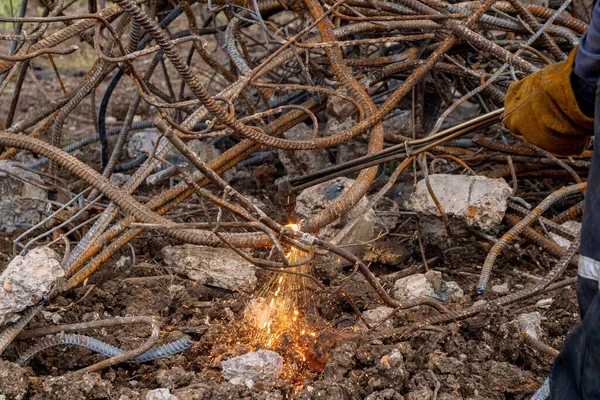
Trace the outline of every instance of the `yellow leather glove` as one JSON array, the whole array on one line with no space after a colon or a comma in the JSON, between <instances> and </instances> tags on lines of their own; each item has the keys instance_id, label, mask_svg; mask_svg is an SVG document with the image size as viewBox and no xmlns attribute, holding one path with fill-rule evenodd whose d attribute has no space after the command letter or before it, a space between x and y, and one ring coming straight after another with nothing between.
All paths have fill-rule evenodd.
<instances>
[{"instance_id":1,"label":"yellow leather glove","mask_svg":"<svg viewBox=\"0 0 600 400\"><path fill-rule=\"evenodd\" d=\"M503 120L506 127L514 134L522 136L525 140L543 149L559 155L570 155L579 154L585 149L590 137L593 133L594 121L580 110L572 88L570 78L573 68L577 47L570 54L567 60L548 66L509 86L506 96Z\"/></svg>"}]
</instances>

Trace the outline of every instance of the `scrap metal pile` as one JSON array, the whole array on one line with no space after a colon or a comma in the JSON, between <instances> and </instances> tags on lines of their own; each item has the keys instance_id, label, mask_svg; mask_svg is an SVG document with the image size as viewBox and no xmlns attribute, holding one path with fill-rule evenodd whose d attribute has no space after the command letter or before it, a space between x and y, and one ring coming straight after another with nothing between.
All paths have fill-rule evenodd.
<instances>
[{"instance_id":1,"label":"scrap metal pile","mask_svg":"<svg viewBox=\"0 0 600 400\"><path fill-rule=\"evenodd\" d=\"M572 261L577 248L577 234L559 224L579 216L590 154L575 158L559 158L509 136L499 123L507 85L547 65L564 59L588 27L575 14L569 0L550 8L513 1L449 2L442 0L233 0L183 1L115 0L113 4L90 0L88 11L66 0L40 0L37 10L23 1L19 17L1 17L0 22L14 23L15 32L0 35L5 45L0 55L1 92L5 110L1 117L0 160L11 160L22 150L44 157L20 167L36 172L49 192L47 218L28 228L13 242L16 255L42 245L58 246L66 243L63 264L65 285L23 312L15 322L4 326L0 339L1 354L49 297L80 285L143 232L149 230L182 243L229 248L258 267L271 271L300 274L322 290L337 294L341 287L329 287L296 268L311 262L315 254L332 253L355 267L385 304L397 311L423 305L436 308L436 316L396 331L377 331L384 338L418 327L471 316L494 307L507 305L548 289ZM494 243L483 268L477 292L484 292L497 255L518 236L535 241L559 262L531 287L463 309L450 310L437 300L424 295L405 302L394 298L356 253L321 237L318 231L344 216L370 192L374 196L368 206L385 195L404 171L426 181L429 173L473 174L505 179L513 185L506 222L515 226L498 240L483 232L476 233ZM358 157L318 170L305 166L279 183L281 215L267 215L244 194L243 182L223 178L234 167L258 162L266 151L337 151L341 146L354 143L359 149ZM346 192L309 217L297 221L294 198L309 187L342 176L355 178ZM54 69L56 90L36 112L18 113L21 93L29 86L36 92L34 67ZM65 125L74 117L73 110L91 98L98 133L67 146ZM83 51L94 56L92 67L68 91L62 82L63 69ZM123 151L136 130L158 131L155 147L133 159ZM122 120L109 128L107 110L122 99L113 93L121 86L134 93ZM213 205L192 222L182 222L173 211L190 202ZM192 148L191 142L220 143L227 150L209 161ZM560 246L531 226L537 220L549 231L574 241L567 248ZM95 160L82 160L69 153L99 142L102 150ZM148 189L148 179L161 165L163 175L179 182L171 186L164 178ZM143 103L150 105L151 120L134 119ZM310 128L302 139L288 134L301 123ZM118 171L128 171L130 178L119 185L110 177ZM135 352L116 355L121 361L150 349L151 341ZM304 257L289 263L286 253L294 246ZM171 160L175 148L190 166ZM450 234L452 229L440 204L439 214ZM453 111L472 110L466 119L454 117ZM77 194L61 182L79 181ZM556 191L557 180L575 183ZM300 231L287 227L289 222L300 222ZM382 178L379 165L392 166ZM337 119L342 128L334 130L329 122ZM433 201L437 201L431 185L426 184ZM553 207L554 216L541 214ZM95 92L103 94L96 105ZM385 124L393 118L403 123ZM572 279L554 285L572 284Z\"/></svg>"}]
</instances>

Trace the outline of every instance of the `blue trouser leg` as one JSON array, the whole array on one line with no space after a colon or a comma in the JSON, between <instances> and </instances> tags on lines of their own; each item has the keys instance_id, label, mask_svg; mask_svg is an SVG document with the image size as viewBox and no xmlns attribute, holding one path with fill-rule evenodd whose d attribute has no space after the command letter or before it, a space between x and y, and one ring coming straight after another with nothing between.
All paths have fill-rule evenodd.
<instances>
[{"instance_id":1,"label":"blue trouser leg","mask_svg":"<svg viewBox=\"0 0 600 400\"><path fill-rule=\"evenodd\" d=\"M555 360L552 369L550 383L552 400L559 400L600 399L600 294L598 294L598 282L584 278L578 277L578 299L582 316L582 322L568 334L559 355Z\"/></svg>"},{"instance_id":2,"label":"blue trouser leg","mask_svg":"<svg viewBox=\"0 0 600 400\"><path fill-rule=\"evenodd\" d=\"M559 354L554 362L550 378L550 396L552 400L600 400L600 296L598 284L600 273L600 92L597 92L595 106L595 140L594 153L588 176L588 186L586 192L585 205L581 235L581 243L578 275L577 296L582 320L568 335Z\"/></svg>"}]
</instances>

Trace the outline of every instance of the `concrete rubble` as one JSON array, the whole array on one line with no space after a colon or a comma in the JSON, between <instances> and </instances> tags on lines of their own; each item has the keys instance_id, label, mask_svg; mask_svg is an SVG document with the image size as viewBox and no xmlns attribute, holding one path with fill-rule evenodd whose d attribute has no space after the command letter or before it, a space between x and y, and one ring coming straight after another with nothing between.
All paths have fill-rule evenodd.
<instances>
[{"instance_id":1,"label":"concrete rubble","mask_svg":"<svg viewBox=\"0 0 600 400\"><path fill-rule=\"evenodd\" d=\"M493 285L490 290L491 290L492 293L500 295L504 295L509 293L510 289L509 285L507 283L503 283L501 284Z\"/></svg>"},{"instance_id":2,"label":"concrete rubble","mask_svg":"<svg viewBox=\"0 0 600 400\"><path fill-rule=\"evenodd\" d=\"M581 223L577 221L571 220L560 225L575 236L579 235L581 231ZM553 240L559 245L566 248L571 244L571 241L558 234L553 232L549 232L549 237Z\"/></svg>"},{"instance_id":3,"label":"concrete rubble","mask_svg":"<svg viewBox=\"0 0 600 400\"><path fill-rule=\"evenodd\" d=\"M145 154L152 152L154 148L156 143L160 136L160 133L155 129L147 129L130 134L128 139L127 146L126 150L129 157L133 159Z\"/></svg>"},{"instance_id":4,"label":"concrete rubble","mask_svg":"<svg viewBox=\"0 0 600 400\"><path fill-rule=\"evenodd\" d=\"M167 155L166 159L174 165L167 167L161 164L157 167L156 172L150 175L146 179L147 185L157 185L172 177L179 175L179 170L177 166L183 167L187 172L191 174L195 172L196 168L190 164L186 158L177 151L173 150ZM220 151L212 144L203 142L199 140L192 140L186 143L190 149L194 151L204 162L210 161L220 155ZM133 148L141 148L142 150L135 150L134 153L146 151L149 147L151 151L157 138L153 138L152 134L147 138L142 138L139 140L146 140L143 145L134 145ZM225 172L222 176L228 182L235 172L235 167L230 170Z\"/></svg>"},{"instance_id":5,"label":"concrete rubble","mask_svg":"<svg viewBox=\"0 0 600 400\"><path fill-rule=\"evenodd\" d=\"M456 282L452 281L447 282L442 280L441 272L431 270L424 274L416 274L400 279L396 281L392 290L392 296L399 301L406 301L423 296L435 298L444 301L451 298L458 299L463 298L464 292Z\"/></svg>"},{"instance_id":6,"label":"concrete rubble","mask_svg":"<svg viewBox=\"0 0 600 400\"><path fill-rule=\"evenodd\" d=\"M229 290L253 290L257 282L254 266L229 249L219 249L189 244L178 246L167 246L162 249L162 253L165 263L175 271L205 285L217 287Z\"/></svg>"},{"instance_id":7,"label":"concrete rubble","mask_svg":"<svg viewBox=\"0 0 600 400\"><path fill-rule=\"evenodd\" d=\"M5 232L10 233L19 228L27 228L38 223L43 216L46 205L46 201L48 197L47 190L34 184L43 182L38 175L22 168L19 162L4 160L0 160L0 232Z\"/></svg>"},{"instance_id":8,"label":"concrete rubble","mask_svg":"<svg viewBox=\"0 0 600 400\"><path fill-rule=\"evenodd\" d=\"M537 339L539 339L542 333L541 324L541 314L538 312L533 312L531 313L521 314L517 316L517 320L519 324L520 330L524 332Z\"/></svg>"},{"instance_id":9,"label":"concrete rubble","mask_svg":"<svg viewBox=\"0 0 600 400\"><path fill-rule=\"evenodd\" d=\"M148 391L145 398L147 400L178 400L178 397L170 393L170 390L166 388L158 388L160 389L156 389Z\"/></svg>"},{"instance_id":10,"label":"concrete rubble","mask_svg":"<svg viewBox=\"0 0 600 400\"><path fill-rule=\"evenodd\" d=\"M328 153L326 149L310 150L288 150L278 149L278 156L286 171L289 177L294 177L318 171L331 165ZM301 123L283 133L285 138L291 140L312 140L313 128L305 123Z\"/></svg>"},{"instance_id":11,"label":"concrete rubble","mask_svg":"<svg viewBox=\"0 0 600 400\"><path fill-rule=\"evenodd\" d=\"M347 100L337 96L330 96L327 101L327 112L329 116L341 121L345 120L357 112L356 106L351 102ZM347 95L347 91L343 88L337 90L342 94Z\"/></svg>"},{"instance_id":12,"label":"concrete rubble","mask_svg":"<svg viewBox=\"0 0 600 400\"><path fill-rule=\"evenodd\" d=\"M16 256L8 265L0 276L0 326L14 322L18 319L19 313L43 299L47 299L53 292L59 288L65 273L60 263L60 256L49 247L39 247L32 250L24 256Z\"/></svg>"},{"instance_id":13,"label":"concrete rubble","mask_svg":"<svg viewBox=\"0 0 600 400\"><path fill-rule=\"evenodd\" d=\"M473 176L438 174L429 175L430 185L442 208L450 220L451 226L456 227L472 226L485 230L489 230L501 222L507 207L507 200L511 192L511 187L502 179L491 179L480 176ZM411 195L409 207L419 215L422 225L425 239L429 242L434 244L447 236L445 228L441 222L441 214L428 191L425 180L417 182L415 192Z\"/></svg>"},{"instance_id":14,"label":"concrete rubble","mask_svg":"<svg viewBox=\"0 0 600 400\"><path fill-rule=\"evenodd\" d=\"M221 362L223 377L233 384L244 384L251 388L258 382L273 382L279 378L283 368L283 357L274 351L262 349L257 351L244 354L240 356L234 357Z\"/></svg>"},{"instance_id":15,"label":"concrete rubble","mask_svg":"<svg viewBox=\"0 0 600 400\"><path fill-rule=\"evenodd\" d=\"M304 190L297 198L297 211L299 215L306 218L315 215L329 207L344 194L347 192L354 181L348 178L340 177ZM376 226L377 218L373 209L369 209L362 214L358 222L338 244L358 244L355 246L349 246L345 248L360 257L364 252L364 247L363 243L367 242L374 238L377 232ZM319 236L327 239L331 239L352 220L359 215L359 209L368 203L368 196L363 196L356 206L341 218L320 230Z\"/></svg>"},{"instance_id":16,"label":"concrete rubble","mask_svg":"<svg viewBox=\"0 0 600 400\"><path fill-rule=\"evenodd\" d=\"M367 310L362 313L365 320L368 324L372 326L376 325L388 317L394 310L393 308L385 306L381 306L370 310ZM377 329L390 329L394 327L392 319L388 319Z\"/></svg>"}]
</instances>

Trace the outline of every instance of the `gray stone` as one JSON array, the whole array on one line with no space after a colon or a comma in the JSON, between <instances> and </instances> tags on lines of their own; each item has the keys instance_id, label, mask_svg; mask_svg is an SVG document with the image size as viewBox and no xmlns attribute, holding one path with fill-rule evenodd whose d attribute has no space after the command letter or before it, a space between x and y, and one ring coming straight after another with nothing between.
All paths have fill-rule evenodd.
<instances>
[{"instance_id":1,"label":"gray stone","mask_svg":"<svg viewBox=\"0 0 600 400\"><path fill-rule=\"evenodd\" d=\"M126 183L131 179L131 176L126 174L120 173L113 173L110 177L110 181L114 184L118 186L122 186Z\"/></svg>"},{"instance_id":2,"label":"gray stone","mask_svg":"<svg viewBox=\"0 0 600 400\"><path fill-rule=\"evenodd\" d=\"M146 395L146 400L176 400L178 399L175 395L171 394L169 389L165 388L159 388L161 389L156 389L148 391Z\"/></svg>"},{"instance_id":3,"label":"gray stone","mask_svg":"<svg viewBox=\"0 0 600 400\"><path fill-rule=\"evenodd\" d=\"M29 227L38 223L42 218L46 204L47 196L46 190L28 182L39 183L43 182L37 174L21 168L21 163L13 161L4 160L0 160L0 231L4 232L11 233L18 228Z\"/></svg>"},{"instance_id":4,"label":"gray stone","mask_svg":"<svg viewBox=\"0 0 600 400\"><path fill-rule=\"evenodd\" d=\"M245 384L252 387L255 382L272 382L279 378L283 368L283 357L274 351L261 349L255 352L247 353L243 355L231 358L221 362L223 377L231 383L236 384Z\"/></svg>"},{"instance_id":5,"label":"gray stone","mask_svg":"<svg viewBox=\"0 0 600 400\"><path fill-rule=\"evenodd\" d=\"M2 399L2 396L8 396L8 399L21 400L25 399L30 385L28 377L30 374L26 368L21 367L14 363L8 361L0 360L0 400Z\"/></svg>"},{"instance_id":6,"label":"gray stone","mask_svg":"<svg viewBox=\"0 0 600 400\"><path fill-rule=\"evenodd\" d=\"M413 120L411 111L403 110L391 116L383 121L383 126L386 134L399 135L407 137L412 137L413 131Z\"/></svg>"},{"instance_id":7,"label":"gray stone","mask_svg":"<svg viewBox=\"0 0 600 400\"><path fill-rule=\"evenodd\" d=\"M502 222L507 205L507 199L511 192L510 186L502 179L491 179L480 176L472 176L441 174L429 175L429 180L433 191L446 215L464 222L470 226L475 226L487 230ZM441 217L441 214L429 193L424 180L418 182L415 192L411 195L410 205L411 209L421 215Z\"/></svg>"},{"instance_id":8,"label":"gray stone","mask_svg":"<svg viewBox=\"0 0 600 400\"><path fill-rule=\"evenodd\" d=\"M581 223L577 221L568 221L560 225L564 228L573 234L573 236L578 236L581 231ZM565 238L560 235L553 232L549 232L549 237L553 240L559 245L566 248L571 244L571 241Z\"/></svg>"},{"instance_id":9,"label":"gray stone","mask_svg":"<svg viewBox=\"0 0 600 400\"><path fill-rule=\"evenodd\" d=\"M180 171L177 166L181 168L191 175L197 170L182 154L173 149L165 158L174 165L166 167L164 164L160 164L155 173L146 178L147 185L156 185L161 183L174 176L178 175ZM199 140L192 140L186 143L189 148L197 154L202 161L207 162L219 156L220 152L217 148L209 143L203 142ZM228 182L233 175L235 169L232 168L224 173L221 177ZM152 151L156 139L151 136L148 138L153 140L151 145L147 143L144 146L143 151L148 151L148 146ZM137 147L143 147L140 145L134 145Z\"/></svg>"},{"instance_id":10,"label":"gray stone","mask_svg":"<svg viewBox=\"0 0 600 400\"><path fill-rule=\"evenodd\" d=\"M522 331L537 339L540 337L542 332L541 327L541 316L539 312L533 312L531 313L521 314L517 316L517 320Z\"/></svg>"},{"instance_id":11,"label":"gray stone","mask_svg":"<svg viewBox=\"0 0 600 400\"><path fill-rule=\"evenodd\" d=\"M541 309L548 309L550 308L552 303L553 303L553 299L551 298L545 298L547 299L542 299L536 302L536 306Z\"/></svg>"},{"instance_id":12,"label":"gray stone","mask_svg":"<svg viewBox=\"0 0 600 400\"><path fill-rule=\"evenodd\" d=\"M111 398L112 393L114 393L114 388L111 382L105 380L97 373L86 373L84 374L73 372L68 373L57 377L50 376L46 377L43 382L43 389L45 393L44 399L51 400L62 400L66 399L81 400L104 399Z\"/></svg>"},{"instance_id":13,"label":"gray stone","mask_svg":"<svg viewBox=\"0 0 600 400\"><path fill-rule=\"evenodd\" d=\"M154 148L156 143L160 136L160 133L155 129L149 129L137 132L130 135L127 145L127 153L130 158L136 158L144 154L151 153Z\"/></svg>"},{"instance_id":14,"label":"gray stone","mask_svg":"<svg viewBox=\"0 0 600 400\"><path fill-rule=\"evenodd\" d=\"M229 249L219 249L189 244L178 246L166 246L162 250L165 263L177 272L187 276L191 279L206 285L231 290L253 290L257 281L254 266Z\"/></svg>"},{"instance_id":15,"label":"gray stone","mask_svg":"<svg viewBox=\"0 0 600 400\"><path fill-rule=\"evenodd\" d=\"M367 310L362 313L365 320L369 325L374 326L376 325L388 317L394 310L392 307L381 306L370 310ZM377 329L389 329L394 327L392 319L388 319Z\"/></svg>"},{"instance_id":16,"label":"gray stone","mask_svg":"<svg viewBox=\"0 0 600 400\"><path fill-rule=\"evenodd\" d=\"M0 326L12 322L17 318L19 313L43 299L47 299L59 286L65 273L60 263L60 256L49 247L37 247L29 252L26 256L16 256L9 264L0 276Z\"/></svg>"},{"instance_id":17,"label":"gray stone","mask_svg":"<svg viewBox=\"0 0 600 400\"><path fill-rule=\"evenodd\" d=\"M464 297L464 292L456 282L452 281L447 282L442 280L441 273L438 271L429 270L427 274L414 274L396 281L392 290L392 296L396 299L402 301L410 300L421 296L432 297L444 301L451 298L458 299Z\"/></svg>"},{"instance_id":18,"label":"gray stone","mask_svg":"<svg viewBox=\"0 0 600 400\"><path fill-rule=\"evenodd\" d=\"M491 288L491 292L495 294L502 295L509 293L510 289L508 284L506 283L502 283L504 284L494 285Z\"/></svg>"},{"instance_id":19,"label":"gray stone","mask_svg":"<svg viewBox=\"0 0 600 400\"><path fill-rule=\"evenodd\" d=\"M326 124L325 129L325 136L330 136L344 131L349 129L353 126L356 125L356 121L351 118L347 118L341 122L336 119L329 119Z\"/></svg>"},{"instance_id":20,"label":"gray stone","mask_svg":"<svg viewBox=\"0 0 600 400\"><path fill-rule=\"evenodd\" d=\"M393 297L398 300L408 300L422 296L435 297L436 295L432 283L426 278L425 274L415 274L410 276L397 280L394 285L392 292Z\"/></svg>"},{"instance_id":21,"label":"gray stone","mask_svg":"<svg viewBox=\"0 0 600 400\"><path fill-rule=\"evenodd\" d=\"M368 200L367 196L363 196L356 206L339 219L320 230L319 235L324 238L329 239L333 238L339 231L356 217L360 215L359 221L338 244L357 244L357 246L351 246L345 248L360 257L364 251L364 247L362 244L369 241L375 237L376 233L376 222L377 218L372 208L359 215L360 208L368 204ZM297 211L300 216L307 217L313 216L329 207L346 193L355 181L344 177L340 177L304 190L297 198Z\"/></svg>"},{"instance_id":22,"label":"gray stone","mask_svg":"<svg viewBox=\"0 0 600 400\"><path fill-rule=\"evenodd\" d=\"M327 111L329 116L337 119L341 121L345 120L357 112L356 107L353 103L347 100L337 96L330 96L327 102ZM347 91L342 88L338 90L341 94L347 94Z\"/></svg>"},{"instance_id":23,"label":"gray stone","mask_svg":"<svg viewBox=\"0 0 600 400\"><path fill-rule=\"evenodd\" d=\"M278 154L279 158L286 170L288 176L293 177L302 175L318 171L331 165L327 150L323 149L313 150L283 150L279 149ZM301 123L283 133L285 138L291 140L308 140L312 139L313 132L313 128L304 123Z\"/></svg>"}]
</instances>

